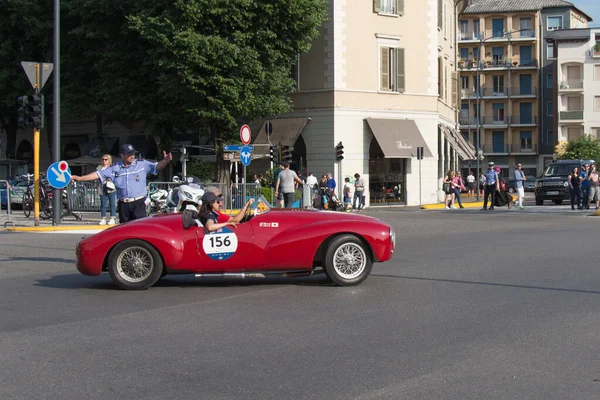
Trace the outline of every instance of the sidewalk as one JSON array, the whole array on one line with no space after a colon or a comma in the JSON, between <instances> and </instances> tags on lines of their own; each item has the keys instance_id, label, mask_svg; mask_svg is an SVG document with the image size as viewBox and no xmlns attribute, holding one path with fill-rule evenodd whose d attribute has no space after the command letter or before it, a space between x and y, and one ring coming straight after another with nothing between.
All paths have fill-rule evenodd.
<instances>
[{"instance_id":1,"label":"sidewalk","mask_svg":"<svg viewBox=\"0 0 600 400\"><path fill-rule=\"evenodd\" d=\"M465 195L461 195L461 200L464 208L483 208L483 198L478 202L476 197L468 197ZM421 206L422 209L445 209L445 203L438 203L436 204L426 204ZM513 201L519 197L512 193ZM458 204L456 201L455 205L458 209Z\"/></svg>"}]
</instances>

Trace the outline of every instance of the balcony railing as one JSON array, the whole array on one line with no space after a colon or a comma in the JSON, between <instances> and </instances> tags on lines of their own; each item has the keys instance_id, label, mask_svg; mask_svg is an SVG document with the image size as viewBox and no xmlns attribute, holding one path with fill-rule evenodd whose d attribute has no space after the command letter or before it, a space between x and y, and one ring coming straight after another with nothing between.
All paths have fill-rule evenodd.
<instances>
[{"instance_id":1,"label":"balcony railing","mask_svg":"<svg viewBox=\"0 0 600 400\"><path fill-rule=\"evenodd\" d=\"M484 97L504 97L508 96L508 88L504 87L505 88L495 88L497 89L491 88L483 88L481 89L483 98Z\"/></svg>"},{"instance_id":2,"label":"balcony railing","mask_svg":"<svg viewBox=\"0 0 600 400\"><path fill-rule=\"evenodd\" d=\"M477 125L477 118L472 116L459 116L459 121L460 125L468 125L472 126Z\"/></svg>"},{"instance_id":3,"label":"balcony railing","mask_svg":"<svg viewBox=\"0 0 600 400\"><path fill-rule=\"evenodd\" d=\"M509 149L510 153L537 153L537 144L529 144L525 145L519 144L511 144Z\"/></svg>"},{"instance_id":4,"label":"balcony railing","mask_svg":"<svg viewBox=\"0 0 600 400\"><path fill-rule=\"evenodd\" d=\"M514 32L510 34L511 38L514 39L526 39L535 38L535 29L529 29L531 30L526 30L518 32Z\"/></svg>"},{"instance_id":5,"label":"balcony railing","mask_svg":"<svg viewBox=\"0 0 600 400\"><path fill-rule=\"evenodd\" d=\"M458 67L461 69L477 69L477 60L471 59L466 59L462 60L462 58L458 63Z\"/></svg>"},{"instance_id":6,"label":"balcony railing","mask_svg":"<svg viewBox=\"0 0 600 400\"><path fill-rule=\"evenodd\" d=\"M511 65L508 59L500 59L498 60L489 60L482 62L481 63L481 67L482 69L493 68L510 68Z\"/></svg>"},{"instance_id":7,"label":"balcony railing","mask_svg":"<svg viewBox=\"0 0 600 400\"><path fill-rule=\"evenodd\" d=\"M480 33L478 32L468 32L464 33L460 33L459 38L460 41L466 41L475 40L479 40L480 38Z\"/></svg>"},{"instance_id":8,"label":"balcony railing","mask_svg":"<svg viewBox=\"0 0 600 400\"><path fill-rule=\"evenodd\" d=\"M537 123L537 116L532 116L528 115L524 116L516 115L517 116L514 115L510 117L511 123L513 125L536 125Z\"/></svg>"},{"instance_id":9,"label":"balcony railing","mask_svg":"<svg viewBox=\"0 0 600 400\"><path fill-rule=\"evenodd\" d=\"M508 153L509 151L509 147L511 146L504 144L486 144L482 145L484 153Z\"/></svg>"},{"instance_id":10,"label":"balcony railing","mask_svg":"<svg viewBox=\"0 0 600 400\"><path fill-rule=\"evenodd\" d=\"M477 98L478 95L477 90L476 88L470 88L468 89L461 89L461 98Z\"/></svg>"},{"instance_id":11,"label":"balcony railing","mask_svg":"<svg viewBox=\"0 0 600 400\"><path fill-rule=\"evenodd\" d=\"M567 111L560 111L559 116L560 120L583 120L583 110L571 110Z\"/></svg>"},{"instance_id":12,"label":"balcony railing","mask_svg":"<svg viewBox=\"0 0 600 400\"><path fill-rule=\"evenodd\" d=\"M537 94L537 88L535 87L514 87L510 88L510 95L513 96L536 96Z\"/></svg>"},{"instance_id":13,"label":"balcony railing","mask_svg":"<svg viewBox=\"0 0 600 400\"><path fill-rule=\"evenodd\" d=\"M494 116L485 116L481 119L483 119L483 125L507 125L508 123L508 117L506 116L502 117Z\"/></svg>"},{"instance_id":14,"label":"balcony railing","mask_svg":"<svg viewBox=\"0 0 600 400\"><path fill-rule=\"evenodd\" d=\"M583 79L565 79L567 80L562 80L559 85L559 89L562 90L583 89Z\"/></svg>"},{"instance_id":15,"label":"balcony railing","mask_svg":"<svg viewBox=\"0 0 600 400\"><path fill-rule=\"evenodd\" d=\"M536 59L528 59L521 61L521 58L517 60L513 61L512 66L514 68L525 68L538 67L538 60Z\"/></svg>"}]
</instances>

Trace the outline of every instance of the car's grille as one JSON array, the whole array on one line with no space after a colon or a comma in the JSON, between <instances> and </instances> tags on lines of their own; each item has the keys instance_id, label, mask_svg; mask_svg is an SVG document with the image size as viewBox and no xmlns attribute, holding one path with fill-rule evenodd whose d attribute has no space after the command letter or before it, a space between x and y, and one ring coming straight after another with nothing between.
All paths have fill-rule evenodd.
<instances>
[{"instance_id":1,"label":"car's grille","mask_svg":"<svg viewBox=\"0 0 600 400\"><path fill-rule=\"evenodd\" d=\"M564 182L562 181L543 181L539 183L541 183L541 186L546 187L564 187Z\"/></svg>"}]
</instances>

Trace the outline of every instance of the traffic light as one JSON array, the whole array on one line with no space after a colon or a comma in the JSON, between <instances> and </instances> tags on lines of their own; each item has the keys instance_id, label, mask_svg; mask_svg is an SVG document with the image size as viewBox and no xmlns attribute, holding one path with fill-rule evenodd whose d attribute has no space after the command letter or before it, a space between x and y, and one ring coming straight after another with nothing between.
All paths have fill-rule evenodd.
<instances>
[{"instance_id":1,"label":"traffic light","mask_svg":"<svg viewBox=\"0 0 600 400\"><path fill-rule=\"evenodd\" d=\"M18 110L17 124L19 128L28 128L27 124L28 116L29 118L28 111L28 96L21 96L17 98Z\"/></svg>"},{"instance_id":2,"label":"traffic light","mask_svg":"<svg viewBox=\"0 0 600 400\"><path fill-rule=\"evenodd\" d=\"M277 149L276 146L272 145L270 147L270 161L272 162L276 162L276 157L275 157Z\"/></svg>"},{"instance_id":3,"label":"traffic light","mask_svg":"<svg viewBox=\"0 0 600 400\"><path fill-rule=\"evenodd\" d=\"M343 153L344 155L343 147L344 149L342 142L339 142L337 146L336 147L336 160L338 161L342 161L344 158Z\"/></svg>"},{"instance_id":4,"label":"traffic light","mask_svg":"<svg viewBox=\"0 0 600 400\"><path fill-rule=\"evenodd\" d=\"M283 146L282 149L282 162L292 163L292 153L294 149L294 147L292 146Z\"/></svg>"},{"instance_id":5,"label":"traffic light","mask_svg":"<svg viewBox=\"0 0 600 400\"><path fill-rule=\"evenodd\" d=\"M43 96L37 94L32 95L28 96L28 103L27 107L28 111L28 117L27 121L28 127L33 128L38 128L38 129L43 127Z\"/></svg>"}]
</instances>

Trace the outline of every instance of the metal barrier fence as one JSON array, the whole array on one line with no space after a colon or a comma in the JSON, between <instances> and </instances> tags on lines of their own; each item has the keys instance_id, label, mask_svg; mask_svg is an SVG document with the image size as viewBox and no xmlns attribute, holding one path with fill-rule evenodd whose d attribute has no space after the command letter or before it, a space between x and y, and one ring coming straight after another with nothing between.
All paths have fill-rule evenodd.
<instances>
[{"instance_id":1,"label":"metal barrier fence","mask_svg":"<svg viewBox=\"0 0 600 400\"><path fill-rule=\"evenodd\" d=\"M14 227L15 225L13 221L11 220L12 216L11 203L11 196L10 183L5 180L0 180L0 211L6 208L7 219L4 223L4 227L10 224ZM0 213L1 215L5 213Z\"/></svg>"},{"instance_id":2,"label":"metal barrier fence","mask_svg":"<svg viewBox=\"0 0 600 400\"><path fill-rule=\"evenodd\" d=\"M66 189L72 202L72 211L100 211L100 196L98 191L99 183L98 181L92 181L88 182L71 182Z\"/></svg>"}]
</instances>

